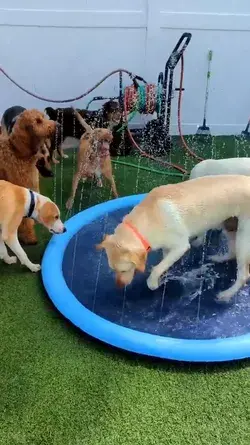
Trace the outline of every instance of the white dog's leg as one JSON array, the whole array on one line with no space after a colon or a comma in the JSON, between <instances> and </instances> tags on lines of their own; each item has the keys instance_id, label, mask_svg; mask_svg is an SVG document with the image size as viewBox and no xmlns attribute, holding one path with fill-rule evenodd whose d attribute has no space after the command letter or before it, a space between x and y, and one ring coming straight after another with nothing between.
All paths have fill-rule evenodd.
<instances>
[{"instance_id":1,"label":"white dog's leg","mask_svg":"<svg viewBox=\"0 0 250 445\"><path fill-rule=\"evenodd\" d=\"M218 302L222 302L229 303L232 298L241 288L241 287L245 285L249 277L249 263L238 263L237 270L237 277L235 282L233 286L226 290L221 292L217 295L217 300Z\"/></svg>"},{"instance_id":2,"label":"white dog's leg","mask_svg":"<svg viewBox=\"0 0 250 445\"><path fill-rule=\"evenodd\" d=\"M1 259L7 264L13 264L17 262L17 257L15 256L9 256L7 249L2 239L2 235L0 231L0 259Z\"/></svg>"},{"instance_id":3,"label":"white dog's leg","mask_svg":"<svg viewBox=\"0 0 250 445\"><path fill-rule=\"evenodd\" d=\"M20 261L20 262L33 272L38 272L41 268L42 267L38 264L33 264L29 259L27 255L21 246L18 240L17 233L10 237L5 240L5 242L9 248L13 251Z\"/></svg>"},{"instance_id":4,"label":"white dog's leg","mask_svg":"<svg viewBox=\"0 0 250 445\"><path fill-rule=\"evenodd\" d=\"M198 235L196 238L191 241L191 246L194 247L199 247L204 244L206 233L204 234Z\"/></svg>"},{"instance_id":5,"label":"white dog's leg","mask_svg":"<svg viewBox=\"0 0 250 445\"><path fill-rule=\"evenodd\" d=\"M229 302L234 295L234 294L238 292L243 285L245 285L249 277L250 250L248 241L250 236L250 220L239 220L238 229L236 236L235 248L237 264L237 275L236 280L233 286L226 290L219 293L217 297L218 301L223 302Z\"/></svg>"},{"instance_id":6,"label":"white dog's leg","mask_svg":"<svg viewBox=\"0 0 250 445\"><path fill-rule=\"evenodd\" d=\"M176 246L172 246L170 250L169 250L167 254L159 264L153 268L150 275L147 280L147 284L149 288L149 289L154 290L158 288L159 286L159 280L162 274L167 272L170 267L177 261L189 250L190 246L189 242L187 238L186 238Z\"/></svg>"},{"instance_id":7,"label":"white dog's leg","mask_svg":"<svg viewBox=\"0 0 250 445\"><path fill-rule=\"evenodd\" d=\"M94 174L97 182L98 187L103 187L102 179L101 174L100 168L99 170L98 168L96 169Z\"/></svg>"},{"instance_id":8,"label":"white dog's leg","mask_svg":"<svg viewBox=\"0 0 250 445\"><path fill-rule=\"evenodd\" d=\"M230 232L224 231L225 236L226 235L228 247L228 252L223 255L214 255L208 256L208 259L214 262L220 263L234 259L236 255L236 232Z\"/></svg>"},{"instance_id":9,"label":"white dog's leg","mask_svg":"<svg viewBox=\"0 0 250 445\"><path fill-rule=\"evenodd\" d=\"M169 249L164 248L163 247L162 252L163 259L166 257L169 251Z\"/></svg>"}]
</instances>

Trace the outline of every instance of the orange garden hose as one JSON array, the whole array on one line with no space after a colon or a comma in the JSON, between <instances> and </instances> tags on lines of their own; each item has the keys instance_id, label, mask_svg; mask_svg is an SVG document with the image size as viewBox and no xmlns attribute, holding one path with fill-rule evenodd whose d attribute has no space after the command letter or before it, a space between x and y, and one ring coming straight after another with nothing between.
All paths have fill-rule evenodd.
<instances>
[{"instance_id":1,"label":"orange garden hose","mask_svg":"<svg viewBox=\"0 0 250 445\"><path fill-rule=\"evenodd\" d=\"M182 54L181 59L181 66L180 81L180 85L178 99L178 128L181 140L185 151L192 157L198 160L199 161L203 161L204 159L195 154L188 146L182 134L181 121L181 115L182 95L183 82L184 72L184 58Z\"/></svg>"}]
</instances>

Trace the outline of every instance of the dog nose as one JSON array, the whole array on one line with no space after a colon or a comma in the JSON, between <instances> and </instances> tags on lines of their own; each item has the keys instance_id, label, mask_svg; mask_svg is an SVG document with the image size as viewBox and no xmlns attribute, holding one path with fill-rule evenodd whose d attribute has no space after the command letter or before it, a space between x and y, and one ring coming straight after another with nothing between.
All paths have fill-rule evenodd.
<instances>
[{"instance_id":1,"label":"dog nose","mask_svg":"<svg viewBox=\"0 0 250 445\"><path fill-rule=\"evenodd\" d=\"M67 232L67 230L65 226L63 229L63 233Z\"/></svg>"}]
</instances>

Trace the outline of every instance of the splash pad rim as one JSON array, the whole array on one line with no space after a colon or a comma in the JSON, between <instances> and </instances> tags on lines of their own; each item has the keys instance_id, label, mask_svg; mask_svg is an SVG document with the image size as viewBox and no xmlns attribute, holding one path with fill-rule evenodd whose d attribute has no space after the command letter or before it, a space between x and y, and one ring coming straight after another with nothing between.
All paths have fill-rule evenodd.
<instances>
[{"instance_id":1,"label":"splash pad rim","mask_svg":"<svg viewBox=\"0 0 250 445\"><path fill-rule=\"evenodd\" d=\"M62 315L74 325L85 333L114 347L138 354L165 359L190 362L219 362L243 359L250 357L250 333L243 335L232 337L203 340L187 339L180 339L151 334L131 329L114 323L101 317L88 309L78 300L68 287L63 276L62 265L65 251L72 237L87 224L109 212L137 205L147 194L139 194L108 201L86 209L75 215L65 223L68 232L62 235L54 235L49 242L44 254L42 262L42 280L48 295L54 305Z\"/></svg>"}]
</instances>

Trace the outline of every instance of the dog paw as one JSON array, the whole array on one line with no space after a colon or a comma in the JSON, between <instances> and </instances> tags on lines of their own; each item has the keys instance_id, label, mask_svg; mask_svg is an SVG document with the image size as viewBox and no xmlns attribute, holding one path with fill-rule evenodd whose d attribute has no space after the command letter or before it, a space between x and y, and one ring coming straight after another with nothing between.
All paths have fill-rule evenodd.
<instances>
[{"instance_id":1,"label":"dog paw","mask_svg":"<svg viewBox=\"0 0 250 445\"><path fill-rule=\"evenodd\" d=\"M30 268L31 272L35 272L33 273L40 271L41 267L40 264L35 264L31 263L29 266L29 270Z\"/></svg>"},{"instance_id":2,"label":"dog paw","mask_svg":"<svg viewBox=\"0 0 250 445\"><path fill-rule=\"evenodd\" d=\"M199 247L204 244L204 236L199 236L201 237L197 237L191 241L191 246L194 247Z\"/></svg>"},{"instance_id":3,"label":"dog paw","mask_svg":"<svg viewBox=\"0 0 250 445\"><path fill-rule=\"evenodd\" d=\"M147 285L149 289L153 291L154 290L158 289L159 285L159 282L158 277L155 276L151 274L148 278L147 281Z\"/></svg>"},{"instance_id":4,"label":"dog paw","mask_svg":"<svg viewBox=\"0 0 250 445\"><path fill-rule=\"evenodd\" d=\"M9 265L14 264L17 262L17 257L15 256L7 256L2 258L5 263Z\"/></svg>"},{"instance_id":5,"label":"dog paw","mask_svg":"<svg viewBox=\"0 0 250 445\"><path fill-rule=\"evenodd\" d=\"M216 302L220 304L227 304L231 302L233 295L232 293L227 290L226 290L218 293L216 297Z\"/></svg>"},{"instance_id":6,"label":"dog paw","mask_svg":"<svg viewBox=\"0 0 250 445\"><path fill-rule=\"evenodd\" d=\"M229 260L229 259L228 255L209 255L207 259L210 261L214 262L215 263L222 263Z\"/></svg>"}]
</instances>

